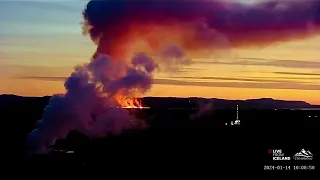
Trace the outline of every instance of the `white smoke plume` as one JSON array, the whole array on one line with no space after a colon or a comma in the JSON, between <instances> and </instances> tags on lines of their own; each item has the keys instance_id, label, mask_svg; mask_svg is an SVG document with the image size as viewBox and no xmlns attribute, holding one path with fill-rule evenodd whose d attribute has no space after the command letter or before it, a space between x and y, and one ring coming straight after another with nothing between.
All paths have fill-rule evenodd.
<instances>
[{"instance_id":1,"label":"white smoke plume","mask_svg":"<svg viewBox=\"0 0 320 180\"><path fill-rule=\"evenodd\" d=\"M144 121L135 117L128 109L123 108L119 108L120 105L116 99L116 95L120 93L123 97L135 97L148 91L152 87L153 81L153 74L159 67L174 67L173 65L189 64L184 55L182 50L175 46L168 46L164 51L160 53L160 59L156 60L143 53L138 53L129 61L120 61L112 59L110 56L99 54L87 64L75 67L74 71L71 75L65 82L66 93L52 96L47 107L45 108L42 119L38 121L36 129L30 133L27 139L27 143L31 153L46 153L49 147L55 144L56 140L66 138L70 131L75 130L91 138L100 138L112 134L118 134L127 129L138 128L142 128L146 125ZM169 69L163 68L164 71Z\"/></svg>"}]
</instances>

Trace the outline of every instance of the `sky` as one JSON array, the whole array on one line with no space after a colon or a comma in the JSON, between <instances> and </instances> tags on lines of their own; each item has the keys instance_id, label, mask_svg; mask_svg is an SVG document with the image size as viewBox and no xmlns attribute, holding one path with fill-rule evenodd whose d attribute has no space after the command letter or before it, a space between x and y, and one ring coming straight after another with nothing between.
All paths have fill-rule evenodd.
<instances>
[{"instance_id":1,"label":"sky","mask_svg":"<svg viewBox=\"0 0 320 180\"><path fill-rule=\"evenodd\" d=\"M320 86L320 62L318 52L320 45L320 36L316 36L306 39L274 44L263 48L235 48L221 54L216 54L208 58L194 58L192 64L183 68L179 73L156 73L154 86L145 96L207 97L212 98L237 99L270 98L288 100L302 100L314 104L320 104L319 92ZM70 75L76 65L86 63L95 51L96 47L88 37L82 35L81 26L82 17L81 13L87 1L66 0L62 1L52 1L18 0L12 1L0 0L0 94L14 94L26 96L38 96L51 95L64 92L64 79Z\"/></svg>"}]
</instances>

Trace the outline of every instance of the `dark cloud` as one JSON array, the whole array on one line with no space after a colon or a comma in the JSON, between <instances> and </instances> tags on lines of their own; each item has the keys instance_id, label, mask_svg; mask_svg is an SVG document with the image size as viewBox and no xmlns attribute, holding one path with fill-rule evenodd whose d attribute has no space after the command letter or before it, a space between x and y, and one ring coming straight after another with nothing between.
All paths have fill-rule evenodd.
<instances>
[{"instance_id":1,"label":"dark cloud","mask_svg":"<svg viewBox=\"0 0 320 180\"><path fill-rule=\"evenodd\" d=\"M176 80L164 79L155 79L154 82L155 84L172 85L194 86L217 87L225 87L240 88L244 88L271 89L285 89L304 90L318 90L320 89L320 85L309 84L293 83L266 83L246 82L193 82Z\"/></svg>"},{"instance_id":2,"label":"dark cloud","mask_svg":"<svg viewBox=\"0 0 320 180\"><path fill-rule=\"evenodd\" d=\"M247 66L245 65L252 66L272 66L276 67L295 68L320 68L320 60L319 62L313 61L308 61L288 60L284 60L256 58L240 58L238 59L232 59L232 61L195 61L195 63L204 64L219 64L234 65L238 65Z\"/></svg>"},{"instance_id":3,"label":"dark cloud","mask_svg":"<svg viewBox=\"0 0 320 180\"><path fill-rule=\"evenodd\" d=\"M320 68L320 62L312 61L307 61L289 60L285 60L267 59L260 59L250 58L246 58L246 61L243 61L243 65L252 65L271 66L281 67L294 68Z\"/></svg>"},{"instance_id":4,"label":"dark cloud","mask_svg":"<svg viewBox=\"0 0 320 180\"><path fill-rule=\"evenodd\" d=\"M220 80L235 81L239 81L256 82L270 82L287 83L300 83L296 81L291 81L277 80L273 79L259 78L238 78L222 77L191 77L183 77L179 76L181 77L175 77L173 78L190 79L207 80Z\"/></svg>"},{"instance_id":5,"label":"dark cloud","mask_svg":"<svg viewBox=\"0 0 320 180\"><path fill-rule=\"evenodd\" d=\"M172 85L193 86L217 87L221 87L244 88L248 88L269 89L285 89L308 90L318 90L320 89L320 85L310 84L304 83L300 83L296 81L286 81L266 79L261 79L239 78L216 77L199 77L201 78L193 77L178 77L181 78L206 79L219 80L242 81L244 82L205 82L191 81L193 82L180 80L164 79L154 79L154 84ZM30 77L21 77L19 78L34 79L49 81L63 81L67 78L65 77L38 77L32 76L34 77L28 76Z\"/></svg>"},{"instance_id":6,"label":"dark cloud","mask_svg":"<svg viewBox=\"0 0 320 180\"><path fill-rule=\"evenodd\" d=\"M97 50L98 52L116 56L126 51L126 45L132 41L132 37L138 37L143 38L152 48L158 48L166 37L158 31L155 33L156 27L164 27L166 32L175 33L177 39L184 49L192 50L207 49L214 49L217 43L224 46L241 47L245 46L264 47L274 43L304 38L310 37L318 35L318 31L320 22L320 1L304 0L299 0L281 1L277 0L263 1L250 6L238 3L235 1L211 0L101 0L90 0L83 12L84 18L84 32L88 33L93 40L98 46Z\"/></svg>"}]
</instances>

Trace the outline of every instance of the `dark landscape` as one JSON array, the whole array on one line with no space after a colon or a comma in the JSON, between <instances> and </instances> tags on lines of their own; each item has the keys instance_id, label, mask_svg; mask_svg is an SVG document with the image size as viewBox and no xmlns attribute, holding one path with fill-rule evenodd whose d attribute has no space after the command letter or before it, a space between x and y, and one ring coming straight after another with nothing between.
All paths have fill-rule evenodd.
<instances>
[{"instance_id":1,"label":"dark landscape","mask_svg":"<svg viewBox=\"0 0 320 180\"><path fill-rule=\"evenodd\" d=\"M12 165L11 176L16 174L25 179L25 172L46 179L58 174L60 179L68 178L65 173L73 172L71 177L93 170L89 179L101 172L101 179L110 179L115 172L118 179L121 174L132 180L134 174L140 179L147 174L149 180L165 175L165 179L182 179L183 175L195 174L196 178L188 175L188 179L201 179L201 175L214 179L232 179L228 176L262 179L302 180L311 179L319 180L318 173L319 164L320 106L309 102L320 102L318 98L320 85L319 76L320 62L318 56L320 28L320 0L166 0L87 0L78 1L0 1L0 45L0 72L1 76L0 97L0 117L4 133L1 150L5 151L1 160L5 168ZM202 98L205 96L227 98L262 97L257 99L236 100L213 98ZM55 95L39 97L23 97L28 94L35 96L46 94ZM160 97L150 97L136 98L147 94ZM172 176L172 172L180 176ZM21 167L22 173L17 172Z\"/></svg>"},{"instance_id":2,"label":"dark landscape","mask_svg":"<svg viewBox=\"0 0 320 180\"><path fill-rule=\"evenodd\" d=\"M320 112L315 105L311 105L305 102L283 101L268 99L255 99L243 101L237 100L209 99L199 98L166 98L148 97L141 99L144 105L151 109L131 109L141 118L147 119L149 127L141 130L131 130L118 135L109 136L102 139L91 140L76 132L71 132L65 140L58 140L49 155L26 156L25 138L35 127L36 121L40 119L50 97L23 97L12 95L0 95L1 119L9 122L8 129L11 134L10 138L9 152L24 159L27 164L40 164L46 162L68 165L87 165L94 166L104 162L115 164L119 163L123 166L131 166L136 162L158 164L171 162L166 166L173 166L178 163L188 167L192 166L197 167L210 165L210 167L216 166L222 169L230 169L251 171L256 170L263 171L263 165L273 162L267 153L267 149L283 149L287 156L292 156L303 148L310 150L316 158L318 151L319 120ZM239 117L241 125L229 126L230 122L236 119L236 105L239 105ZM202 105L207 106L199 115Z\"/></svg>"}]
</instances>

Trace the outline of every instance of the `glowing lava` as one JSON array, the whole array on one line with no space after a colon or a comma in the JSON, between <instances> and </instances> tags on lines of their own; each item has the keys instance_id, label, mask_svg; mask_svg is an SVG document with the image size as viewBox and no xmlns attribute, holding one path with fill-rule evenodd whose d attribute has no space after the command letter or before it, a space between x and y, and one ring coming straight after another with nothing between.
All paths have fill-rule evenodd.
<instances>
[{"instance_id":1,"label":"glowing lava","mask_svg":"<svg viewBox=\"0 0 320 180\"><path fill-rule=\"evenodd\" d=\"M148 107L143 107L143 106L141 102L142 101L134 97L131 97L125 96L121 94L117 94L115 100L116 98L116 100L122 109L123 108L138 108L143 109Z\"/></svg>"}]
</instances>

